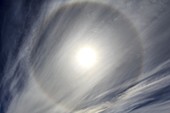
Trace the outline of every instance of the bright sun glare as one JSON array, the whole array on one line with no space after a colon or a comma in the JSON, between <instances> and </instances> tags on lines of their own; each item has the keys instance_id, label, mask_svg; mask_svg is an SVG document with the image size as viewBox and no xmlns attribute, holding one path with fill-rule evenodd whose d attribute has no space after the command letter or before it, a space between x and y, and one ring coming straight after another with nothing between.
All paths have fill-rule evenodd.
<instances>
[{"instance_id":1,"label":"bright sun glare","mask_svg":"<svg viewBox=\"0 0 170 113\"><path fill-rule=\"evenodd\" d=\"M96 52L93 48L87 47L83 47L85 48L80 48L77 53L76 55L76 59L79 65L84 68L89 68L93 67L96 63L97 57Z\"/></svg>"}]
</instances>

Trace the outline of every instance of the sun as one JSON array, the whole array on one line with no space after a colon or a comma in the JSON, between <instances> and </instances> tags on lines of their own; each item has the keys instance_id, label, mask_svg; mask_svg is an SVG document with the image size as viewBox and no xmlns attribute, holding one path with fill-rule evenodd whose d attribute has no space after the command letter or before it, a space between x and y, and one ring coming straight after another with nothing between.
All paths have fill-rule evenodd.
<instances>
[{"instance_id":1,"label":"sun","mask_svg":"<svg viewBox=\"0 0 170 113\"><path fill-rule=\"evenodd\" d=\"M78 64L82 67L87 69L91 68L96 64L97 60L97 54L96 50L90 47L83 47L79 49L76 54L76 60Z\"/></svg>"}]
</instances>

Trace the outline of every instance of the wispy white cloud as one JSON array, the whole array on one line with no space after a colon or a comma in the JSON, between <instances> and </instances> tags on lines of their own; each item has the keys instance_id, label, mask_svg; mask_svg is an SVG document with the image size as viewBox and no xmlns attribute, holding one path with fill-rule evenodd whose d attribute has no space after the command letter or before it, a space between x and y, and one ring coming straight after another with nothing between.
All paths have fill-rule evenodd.
<instances>
[{"instance_id":1,"label":"wispy white cloud","mask_svg":"<svg viewBox=\"0 0 170 113\"><path fill-rule=\"evenodd\" d=\"M59 67L66 64L59 63L57 65L53 65L57 62L53 59L51 62L47 62L47 66L40 69L38 69L37 62L33 62L33 64L36 68L33 72L31 70L29 78L23 91L15 96L11 103L7 113L101 113L130 113L128 112L137 113L141 113L145 112L152 113L160 113L162 110L165 113L169 113L170 107L169 109L170 102L162 102L142 107L138 109L134 110L137 106L143 103L146 103L154 98L148 97L161 89L169 85L170 77L167 72L164 77L153 77L154 79L149 80L144 78L150 77L161 70L168 67L169 61L167 61L151 71L146 73L142 73L137 81L132 83L138 83L129 89L129 85L126 90L122 91L115 96L111 95L107 95L111 93L115 94L118 89L122 90L124 87L122 88L119 80L117 76L113 80L106 83L102 86L96 89L95 85L100 81L104 79L104 77L99 79L99 76L91 76L93 77L85 76L73 76L76 78L73 78L72 73L63 71L61 71L63 76L58 77L44 76L46 75L61 74L56 71L50 72L48 71L57 66ZM149 2L145 1L139 3L140 9L136 8L139 12L139 15L132 11L134 5L138 3L130 1L126 4L125 0L119 0L112 1L107 0L107 1L103 3L109 3L111 4L122 12L127 14L132 21L134 20L134 24L138 30L145 29L147 22L152 18L147 16L153 12L150 8L149 13L145 10L150 6ZM43 6L42 11L40 17L33 27L30 37L34 38L38 35L35 35L38 31L35 30L37 26L40 27L38 24L42 24L43 27L48 25L49 18L54 16L59 7L70 1L64 1L66 2L58 1L52 1L47 4ZM109 68L113 68L113 64L108 66L102 73L103 74ZM110 89L111 85L116 85L119 87L112 90ZM47 36L55 37L55 32L53 32ZM103 98L107 96L112 99L104 101ZM146 12L143 17L140 18L140 14L144 14L142 11ZM33 41L36 40L31 40L29 44L34 45ZM157 11L151 16L157 15ZM64 75L69 73L71 77ZM113 83L113 81L119 83L118 85ZM40 56L48 53L43 52ZM55 27L55 30L62 29ZM48 45L54 42L47 42ZM81 33L77 33L75 37L80 34ZM53 94L48 93L46 92L52 92ZM89 28L84 25L86 29ZM76 1L72 0L71 3ZM63 61L61 58L58 60ZM130 52L128 49L126 52ZM33 75L36 73L39 75ZM158 6L153 5L157 8ZM83 28L79 27L81 29L80 32ZM67 56L62 55L67 58ZM62 48L65 50L66 48ZM93 73L89 75L93 75ZM40 29L43 30L43 28ZM70 42L73 43L73 41Z\"/></svg>"}]
</instances>

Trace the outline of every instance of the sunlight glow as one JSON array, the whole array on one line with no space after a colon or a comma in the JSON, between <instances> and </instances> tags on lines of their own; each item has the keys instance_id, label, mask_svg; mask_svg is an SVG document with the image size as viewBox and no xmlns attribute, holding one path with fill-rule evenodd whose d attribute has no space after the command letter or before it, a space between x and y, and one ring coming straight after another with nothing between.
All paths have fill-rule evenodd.
<instances>
[{"instance_id":1,"label":"sunlight glow","mask_svg":"<svg viewBox=\"0 0 170 113\"><path fill-rule=\"evenodd\" d=\"M80 48L77 53L76 55L76 59L79 65L82 67L87 69L88 67L88 69L92 67L96 64L97 60L97 56L96 52L93 48L87 47L83 47L85 48Z\"/></svg>"}]
</instances>

